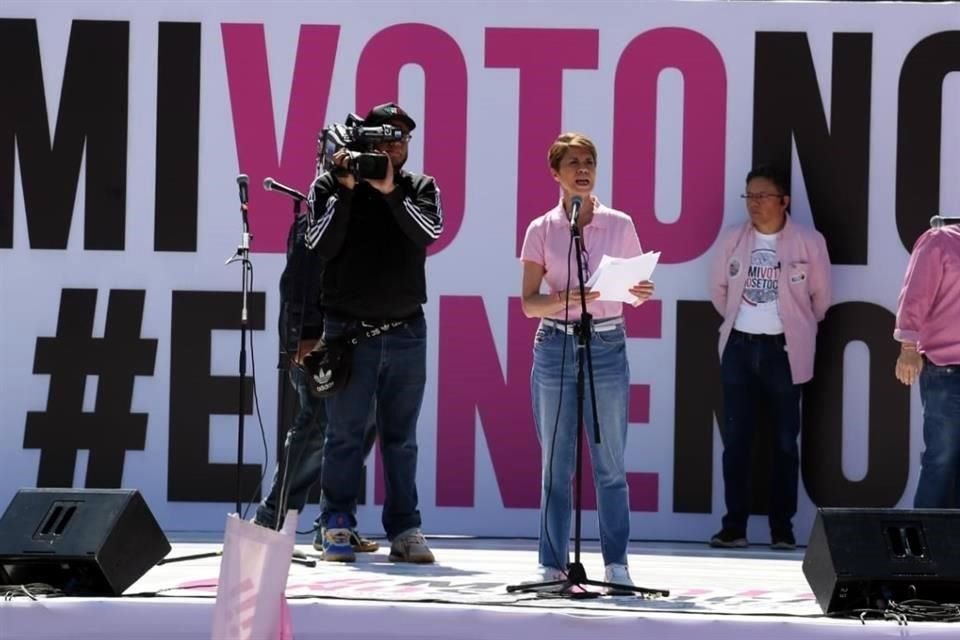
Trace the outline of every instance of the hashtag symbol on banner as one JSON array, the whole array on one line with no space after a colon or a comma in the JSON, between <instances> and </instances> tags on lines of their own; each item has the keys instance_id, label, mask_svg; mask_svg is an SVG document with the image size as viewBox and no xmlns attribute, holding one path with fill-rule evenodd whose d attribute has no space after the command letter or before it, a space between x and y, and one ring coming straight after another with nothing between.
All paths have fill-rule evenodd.
<instances>
[{"instance_id":1,"label":"hashtag symbol on banner","mask_svg":"<svg viewBox=\"0 0 960 640\"><path fill-rule=\"evenodd\" d=\"M94 289L63 289L61 296L56 336L37 338L33 374L49 374L49 387L46 410L28 412L25 425L24 448L41 450L37 482L37 487L72 487L78 450L89 451L85 482L86 488L117 488L121 486L126 451L145 449L147 414L131 412L135 376L153 376L158 340L140 338L145 294L143 290L110 290L103 338L92 336L98 291ZM93 412L83 412L84 392L90 376L98 376L95 405Z\"/></svg>"}]
</instances>

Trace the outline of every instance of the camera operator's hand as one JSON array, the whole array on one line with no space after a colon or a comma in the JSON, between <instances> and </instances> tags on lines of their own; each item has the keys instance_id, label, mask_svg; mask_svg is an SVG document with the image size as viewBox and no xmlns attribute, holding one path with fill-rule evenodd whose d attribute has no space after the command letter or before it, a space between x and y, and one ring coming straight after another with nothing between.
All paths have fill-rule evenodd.
<instances>
[{"instance_id":1,"label":"camera operator's hand","mask_svg":"<svg viewBox=\"0 0 960 640\"><path fill-rule=\"evenodd\" d=\"M313 351L320 339L307 339L299 341L297 352L292 359L294 363L302 365L306 356L312 351Z\"/></svg>"},{"instance_id":2,"label":"camera operator's hand","mask_svg":"<svg viewBox=\"0 0 960 640\"><path fill-rule=\"evenodd\" d=\"M388 154L379 151L376 153L382 153L387 159L387 169L386 176L382 179L377 179L365 178L366 183L367 182L374 188L385 195L391 193L394 189L396 185L394 179L394 170L391 158Z\"/></svg>"},{"instance_id":3,"label":"camera operator's hand","mask_svg":"<svg viewBox=\"0 0 960 640\"><path fill-rule=\"evenodd\" d=\"M333 163L335 167L344 170L335 174L339 183L348 189L352 190L356 185L356 179L352 172L348 170L350 161L349 152L342 148L333 155Z\"/></svg>"}]
</instances>

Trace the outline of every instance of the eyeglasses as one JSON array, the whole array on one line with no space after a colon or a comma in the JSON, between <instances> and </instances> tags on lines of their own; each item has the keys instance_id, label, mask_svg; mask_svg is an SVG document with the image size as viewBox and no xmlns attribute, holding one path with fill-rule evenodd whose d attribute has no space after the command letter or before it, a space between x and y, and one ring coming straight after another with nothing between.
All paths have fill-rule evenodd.
<instances>
[{"instance_id":1,"label":"eyeglasses","mask_svg":"<svg viewBox=\"0 0 960 640\"><path fill-rule=\"evenodd\" d=\"M758 202L762 201L767 198L782 198L784 194L774 193L746 193L740 195L740 198L746 200L751 201Z\"/></svg>"}]
</instances>

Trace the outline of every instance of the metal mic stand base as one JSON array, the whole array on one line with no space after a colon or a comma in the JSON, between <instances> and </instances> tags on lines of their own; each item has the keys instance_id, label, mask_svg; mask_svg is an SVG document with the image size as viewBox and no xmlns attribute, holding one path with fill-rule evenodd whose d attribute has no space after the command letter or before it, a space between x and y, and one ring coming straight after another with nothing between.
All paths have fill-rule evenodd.
<instances>
[{"instance_id":1,"label":"metal mic stand base","mask_svg":"<svg viewBox=\"0 0 960 640\"><path fill-rule=\"evenodd\" d=\"M156 563L157 566L176 562L194 560L218 557L223 557L223 549L217 551L194 554L172 558L165 558ZM311 559L303 552L294 550L291 560L294 563L313 568L316 567L316 560Z\"/></svg>"},{"instance_id":2,"label":"metal mic stand base","mask_svg":"<svg viewBox=\"0 0 960 640\"><path fill-rule=\"evenodd\" d=\"M652 597L669 597L669 591L658 589L653 589L631 585L612 583L588 579L583 564L576 562L568 563L566 579L533 583L526 583L506 586L507 593L522 592L535 592L542 596L575 599L590 599L600 597L601 593L593 591L581 590L584 585L601 587L607 590L607 595L632 595L636 594ZM545 588L561 586L560 590L541 591Z\"/></svg>"}]
</instances>

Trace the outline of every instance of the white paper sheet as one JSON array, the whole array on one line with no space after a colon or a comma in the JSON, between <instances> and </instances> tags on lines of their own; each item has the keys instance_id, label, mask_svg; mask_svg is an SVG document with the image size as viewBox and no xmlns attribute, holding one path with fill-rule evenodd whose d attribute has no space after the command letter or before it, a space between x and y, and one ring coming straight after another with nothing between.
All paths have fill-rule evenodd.
<instances>
[{"instance_id":1,"label":"white paper sheet","mask_svg":"<svg viewBox=\"0 0 960 640\"><path fill-rule=\"evenodd\" d=\"M603 255L598 267L586 284L587 288L600 293L599 300L627 302L633 304L636 300L635 296L629 293L629 289L638 283L650 279L660 256L660 252L648 252L632 258L615 258L607 255Z\"/></svg>"}]
</instances>

